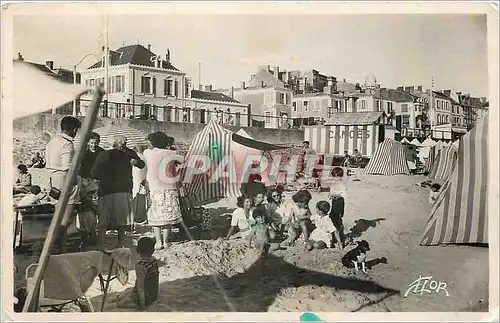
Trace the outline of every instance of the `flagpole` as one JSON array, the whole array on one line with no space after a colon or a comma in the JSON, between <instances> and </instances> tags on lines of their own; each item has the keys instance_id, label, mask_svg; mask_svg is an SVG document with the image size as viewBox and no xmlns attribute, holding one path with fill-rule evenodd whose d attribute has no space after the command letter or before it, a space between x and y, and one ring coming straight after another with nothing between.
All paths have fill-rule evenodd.
<instances>
[{"instance_id":1,"label":"flagpole","mask_svg":"<svg viewBox=\"0 0 500 323\"><path fill-rule=\"evenodd\" d=\"M109 70L109 49L108 28L108 16L106 13L105 18L105 55L104 59L105 67L105 84L106 84L104 88L105 94L105 100L106 104L105 108L107 109L109 88L110 86L108 78Z\"/></svg>"},{"instance_id":2,"label":"flagpole","mask_svg":"<svg viewBox=\"0 0 500 323\"><path fill-rule=\"evenodd\" d=\"M430 118L431 136L431 140L433 136L433 129L434 121L433 123L434 111L434 101L433 97L434 83L434 78L432 75L432 80L430 94Z\"/></svg>"},{"instance_id":3,"label":"flagpole","mask_svg":"<svg viewBox=\"0 0 500 323\"><path fill-rule=\"evenodd\" d=\"M82 132L82 142L78 146L69 170L65 178L64 185L62 189L61 196L56 206L46 238L43 247L34 276L34 285L30 288L23 308L23 312L36 312L38 307L39 291L42 278L48 266L51 254L56 238L56 232L60 225L70 197L70 190L76 178L77 172L84 154L87 141L89 140L91 131L96 121L99 108L104 92L103 87L99 86L95 91L89 113L85 116Z\"/></svg>"}]
</instances>

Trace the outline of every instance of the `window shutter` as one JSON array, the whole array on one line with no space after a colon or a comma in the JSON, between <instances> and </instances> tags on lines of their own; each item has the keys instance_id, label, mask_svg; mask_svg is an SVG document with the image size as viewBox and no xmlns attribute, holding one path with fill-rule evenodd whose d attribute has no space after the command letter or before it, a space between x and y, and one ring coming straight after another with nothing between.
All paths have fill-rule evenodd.
<instances>
[{"instance_id":1,"label":"window shutter","mask_svg":"<svg viewBox=\"0 0 500 323\"><path fill-rule=\"evenodd\" d=\"M141 79L141 93L144 93L145 91L145 77L142 76Z\"/></svg>"},{"instance_id":2,"label":"window shutter","mask_svg":"<svg viewBox=\"0 0 500 323\"><path fill-rule=\"evenodd\" d=\"M165 79L164 82L164 95L167 95L167 85L168 87L167 79Z\"/></svg>"},{"instance_id":3,"label":"window shutter","mask_svg":"<svg viewBox=\"0 0 500 323\"><path fill-rule=\"evenodd\" d=\"M152 79L153 84L152 88L154 96L155 94L156 96L156 88L157 82L156 84L156 79L154 76Z\"/></svg>"},{"instance_id":4,"label":"window shutter","mask_svg":"<svg viewBox=\"0 0 500 323\"><path fill-rule=\"evenodd\" d=\"M175 97L178 97L178 82L179 81L175 80L174 85L174 93Z\"/></svg>"},{"instance_id":5,"label":"window shutter","mask_svg":"<svg viewBox=\"0 0 500 323\"><path fill-rule=\"evenodd\" d=\"M125 92L125 82L124 84L125 79L125 75L122 75L121 78L121 92Z\"/></svg>"}]
</instances>

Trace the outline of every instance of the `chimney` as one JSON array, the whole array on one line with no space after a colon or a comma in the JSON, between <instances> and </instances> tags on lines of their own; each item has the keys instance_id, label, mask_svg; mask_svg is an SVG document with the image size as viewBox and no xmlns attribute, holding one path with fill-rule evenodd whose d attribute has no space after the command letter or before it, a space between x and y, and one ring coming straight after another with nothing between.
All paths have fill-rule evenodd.
<instances>
[{"instance_id":1,"label":"chimney","mask_svg":"<svg viewBox=\"0 0 500 323\"><path fill-rule=\"evenodd\" d=\"M231 89L231 93L230 91L231 98L235 99L234 98L234 88L232 85Z\"/></svg>"},{"instance_id":2,"label":"chimney","mask_svg":"<svg viewBox=\"0 0 500 323\"><path fill-rule=\"evenodd\" d=\"M344 83L346 83L346 79L345 78L341 81Z\"/></svg>"},{"instance_id":3,"label":"chimney","mask_svg":"<svg viewBox=\"0 0 500 323\"><path fill-rule=\"evenodd\" d=\"M261 83L261 87L265 87L266 85L264 80L262 80Z\"/></svg>"},{"instance_id":4,"label":"chimney","mask_svg":"<svg viewBox=\"0 0 500 323\"><path fill-rule=\"evenodd\" d=\"M484 104L488 103L487 102L487 99L488 98L484 97L479 98L481 99L481 103Z\"/></svg>"},{"instance_id":5,"label":"chimney","mask_svg":"<svg viewBox=\"0 0 500 323\"><path fill-rule=\"evenodd\" d=\"M212 92L212 85L209 85L205 86L205 91L208 92Z\"/></svg>"},{"instance_id":6,"label":"chimney","mask_svg":"<svg viewBox=\"0 0 500 323\"><path fill-rule=\"evenodd\" d=\"M46 64L47 68L48 68L52 71L54 68L54 62L52 61L46 61Z\"/></svg>"},{"instance_id":7,"label":"chimney","mask_svg":"<svg viewBox=\"0 0 500 323\"><path fill-rule=\"evenodd\" d=\"M166 59L165 59L167 63L170 63L170 51L171 50L167 49L166 54Z\"/></svg>"},{"instance_id":8,"label":"chimney","mask_svg":"<svg viewBox=\"0 0 500 323\"><path fill-rule=\"evenodd\" d=\"M161 64L162 62L161 57L159 54L156 58L155 63L155 67L160 68L161 68Z\"/></svg>"},{"instance_id":9,"label":"chimney","mask_svg":"<svg viewBox=\"0 0 500 323\"><path fill-rule=\"evenodd\" d=\"M444 90L443 92L446 96L450 97L451 93L451 90Z\"/></svg>"},{"instance_id":10,"label":"chimney","mask_svg":"<svg viewBox=\"0 0 500 323\"><path fill-rule=\"evenodd\" d=\"M417 90L418 92L422 92L422 87L423 89L422 85L418 85L420 86L417 86Z\"/></svg>"},{"instance_id":11,"label":"chimney","mask_svg":"<svg viewBox=\"0 0 500 323\"><path fill-rule=\"evenodd\" d=\"M244 91L245 87L245 81L242 81L241 84L241 89L243 89Z\"/></svg>"},{"instance_id":12,"label":"chimney","mask_svg":"<svg viewBox=\"0 0 500 323\"><path fill-rule=\"evenodd\" d=\"M151 50L151 44L148 44L147 47L150 52Z\"/></svg>"},{"instance_id":13,"label":"chimney","mask_svg":"<svg viewBox=\"0 0 500 323\"><path fill-rule=\"evenodd\" d=\"M328 85L324 87L324 93L330 93L328 94L332 93L332 86L330 85Z\"/></svg>"},{"instance_id":14,"label":"chimney","mask_svg":"<svg viewBox=\"0 0 500 323\"><path fill-rule=\"evenodd\" d=\"M198 87L199 92L200 91L203 91L203 86L200 84Z\"/></svg>"},{"instance_id":15,"label":"chimney","mask_svg":"<svg viewBox=\"0 0 500 323\"><path fill-rule=\"evenodd\" d=\"M409 93L410 93L410 87L404 87L404 92Z\"/></svg>"},{"instance_id":16,"label":"chimney","mask_svg":"<svg viewBox=\"0 0 500 323\"><path fill-rule=\"evenodd\" d=\"M279 72L279 66L275 66L273 69L273 73L276 78L280 79Z\"/></svg>"},{"instance_id":17,"label":"chimney","mask_svg":"<svg viewBox=\"0 0 500 323\"><path fill-rule=\"evenodd\" d=\"M22 61L24 61L24 59L21 53L18 53L17 56L17 60Z\"/></svg>"},{"instance_id":18,"label":"chimney","mask_svg":"<svg viewBox=\"0 0 500 323\"><path fill-rule=\"evenodd\" d=\"M400 91L404 91L404 87L402 86L396 88L398 89L396 90Z\"/></svg>"},{"instance_id":19,"label":"chimney","mask_svg":"<svg viewBox=\"0 0 500 323\"><path fill-rule=\"evenodd\" d=\"M415 86L411 86L409 87L410 89L410 93L413 94L415 90L414 87Z\"/></svg>"}]
</instances>

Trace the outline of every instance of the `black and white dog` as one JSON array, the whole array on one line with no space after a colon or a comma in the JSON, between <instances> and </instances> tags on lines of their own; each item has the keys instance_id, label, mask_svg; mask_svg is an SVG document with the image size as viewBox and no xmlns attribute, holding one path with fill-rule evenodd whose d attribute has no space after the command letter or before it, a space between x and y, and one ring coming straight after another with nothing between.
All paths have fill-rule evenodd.
<instances>
[{"instance_id":1,"label":"black and white dog","mask_svg":"<svg viewBox=\"0 0 500 323\"><path fill-rule=\"evenodd\" d=\"M357 246L353 249L347 252L342 258L342 263L345 267L350 268L354 268L357 272L359 269L359 265L361 265L361 270L366 274L366 255L370 248L368 243L365 239L357 242Z\"/></svg>"}]
</instances>

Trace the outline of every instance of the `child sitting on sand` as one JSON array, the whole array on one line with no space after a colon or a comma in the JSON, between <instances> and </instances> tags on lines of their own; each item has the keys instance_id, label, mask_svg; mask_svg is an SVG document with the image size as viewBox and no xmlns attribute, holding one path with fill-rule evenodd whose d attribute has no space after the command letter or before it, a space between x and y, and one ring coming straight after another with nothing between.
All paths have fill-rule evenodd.
<instances>
[{"instance_id":1,"label":"child sitting on sand","mask_svg":"<svg viewBox=\"0 0 500 323\"><path fill-rule=\"evenodd\" d=\"M239 235L244 238L250 234L250 230L255 223L253 216L253 199L247 196L241 196L237 198L237 204L238 208L233 212L231 222L231 226L226 236L226 239L230 239L237 227L239 230Z\"/></svg>"},{"instance_id":2,"label":"child sitting on sand","mask_svg":"<svg viewBox=\"0 0 500 323\"><path fill-rule=\"evenodd\" d=\"M312 223L310 219L311 213L308 204L312 198L310 193L306 190L301 190L296 193L291 197L294 203L290 209L291 213L287 216L288 228L290 233L290 237L287 243L289 245L293 245L296 240L297 240L301 233L304 235L304 240L308 242L310 233L312 230Z\"/></svg>"},{"instance_id":3,"label":"child sitting on sand","mask_svg":"<svg viewBox=\"0 0 500 323\"><path fill-rule=\"evenodd\" d=\"M431 190L429 194L428 203L431 205L433 205L436 201L440 193L441 186L439 184L435 183L431 185Z\"/></svg>"},{"instance_id":4,"label":"child sitting on sand","mask_svg":"<svg viewBox=\"0 0 500 323\"><path fill-rule=\"evenodd\" d=\"M118 307L125 308L133 308L138 307L139 311L144 311L146 307L156 301L159 291L159 271L157 263L157 259L153 256L156 239L149 237L142 237L138 240L136 249L140 257L140 259L135 267L136 275L136 283L131 293L127 293L118 303Z\"/></svg>"},{"instance_id":5,"label":"child sitting on sand","mask_svg":"<svg viewBox=\"0 0 500 323\"><path fill-rule=\"evenodd\" d=\"M306 246L308 250L317 249L323 249L331 247L332 243L332 234L336 236L337 241L340 241L340 236L338 231L331 220L328 216L328 212L330 211L330 204L326 201L319 201L316 205L316 214L311 216L311 220L315 227L310 236L310 240ZM343 249L341 244L339 249Z\"/></svg>"}]
</instances>

